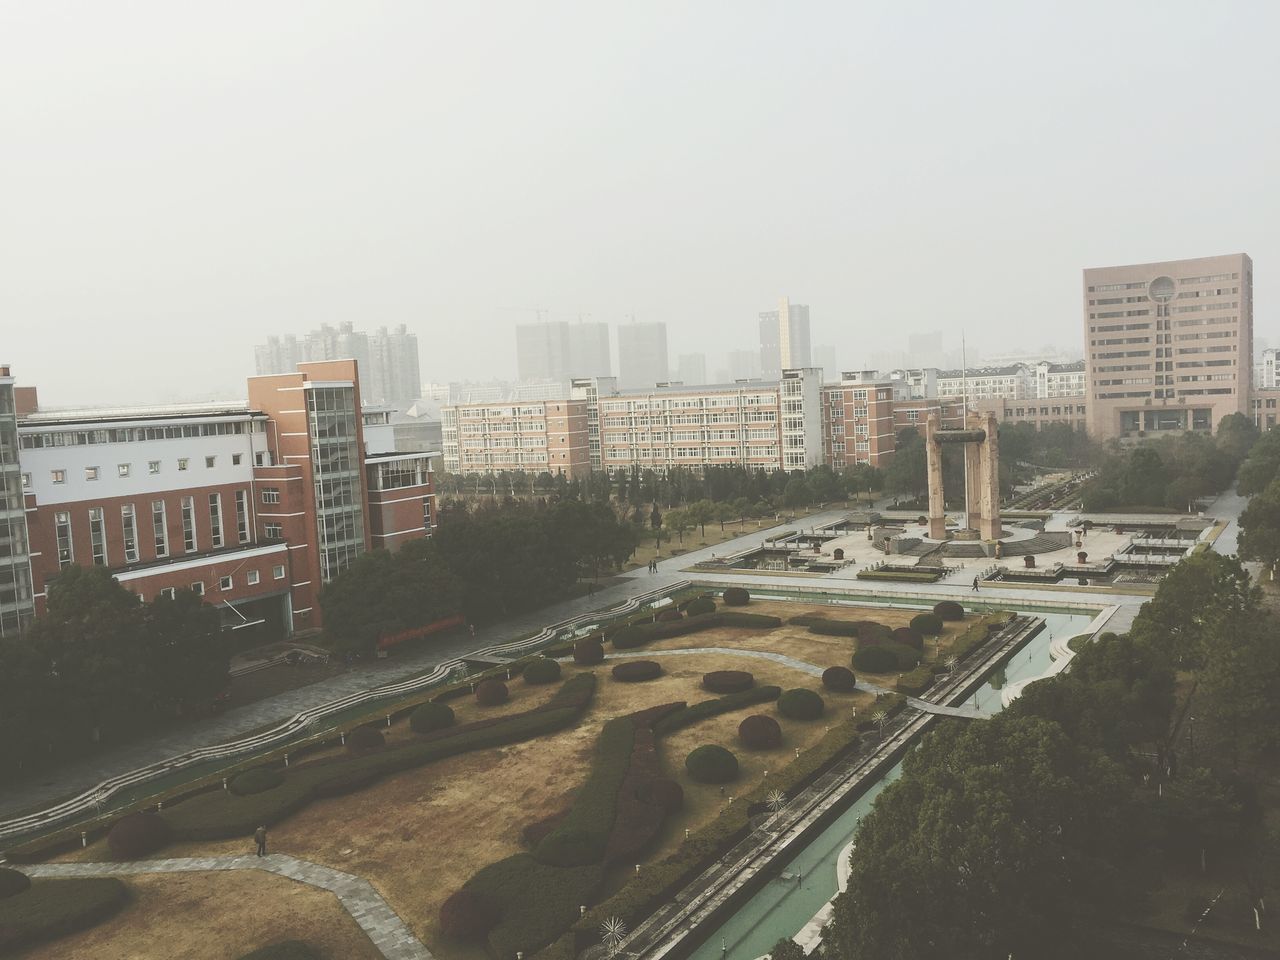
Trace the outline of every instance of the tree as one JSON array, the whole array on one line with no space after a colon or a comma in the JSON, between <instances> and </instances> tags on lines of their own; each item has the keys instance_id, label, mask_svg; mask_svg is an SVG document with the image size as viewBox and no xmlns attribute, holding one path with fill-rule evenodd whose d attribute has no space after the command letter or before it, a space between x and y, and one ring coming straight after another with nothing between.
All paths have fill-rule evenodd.
<instances>
[{"instance_id":1,"label":"tree","mask_svg":"<svg viewBox=\"0 0 1280 960\"><path fill-rule=\"evenodd\" d=\"M795 476L788 481L783 492L783 503L789 507L796 507L808 505L813 499L809 486L803 476Z\"/></svg>"},{"instance_id":2,"label":"tree","mask_svg":"<svg viewBox=\"0 0 1280 960\"><path fill-rule=\"evenodd\" d=\"M884 472L884 488L891 494L909 494L919 497L927 487L927 467L926 452L923 437L913 428L907 428L899 432L893 458Z\"/></svg>"},{"instance_id":3,"label":"tree","mask_svg":"<svg viewBox=\"0 0 1280 960\"><path fill-rule=\"evenodd\" d=\"M714 521L716 514L715 505L709 500L703 499L690 504L687 510L687 518L691 526L697 525L700 529L702 537L705 541L705 527L708 522Z\"/></svg>"},{"instance_id":4,"label":"tree","mask_svg":"<svg viewBox=\"0 0 1280 960\"><path fill-rule=\"evenodd\" d=\"M1175 852L1192 853L1201 872L1207 870L1208 853L1239 834L1241 824L1239 820L1241 808L1229 789L1223 786L1206 768L1191 768L1164 785L1153 801L1154 814L1160 820L1166 847Z\"/></svg>"},{"instance_id":5,"label":"tree","mask_svg":"<svg viewBox=\"0 0 1280 960\"><path fill-rule=\"evenodd\" d=\"M693 524L688 511L683 509L673 509L666 512L663 525L677 536L682 546L683 540L683 533L692 528Z\"/></svg>"},{"instance_id":6,"label":"tree","mask_svg":"<svg viewBox=\"0 0 1280 960\"><path fill-rule=\"evenodd\" d=\"M1280 560L1280 480L1272 480L1265 489L1251 499L1240 516L1239 554L1242 559L1259 561L1272 571Z\"/></svg>"}]
</instances>

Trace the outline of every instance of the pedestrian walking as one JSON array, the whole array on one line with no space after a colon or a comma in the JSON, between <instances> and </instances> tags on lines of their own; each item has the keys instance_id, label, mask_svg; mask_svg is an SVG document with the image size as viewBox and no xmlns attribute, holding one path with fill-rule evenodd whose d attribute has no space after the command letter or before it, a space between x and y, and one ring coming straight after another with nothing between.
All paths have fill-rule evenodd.
<instances>
[{"instance_id":1,"label":"pedestrian walking","mask_svg":"<svg viewBox=\"0 0 1280 960\"><path fill-rule=\"evenodd\" d=\"M474 638L476 635L476 629L473 623L469 625L469 632L470 636Z\"/></svg>"},{"instance_id":2,"label":"pedestrian walking","mask_svg":"<svg viewBox=\"0 0 1280 960\"><path fill-rule=\"evenodd\" d=\"M260 825L256 830L254 834L256 845L256 854L259 858L265 856L267 852L267 834L265 825Z\"/></svg>"},{"instance_id":3,"label":"pedestrian walking","mask_svg":"<svg viewBox=\"0 0 1280 960\"><path fill-rule=\"evenodd\" d=\"M979 576L975 576L972 583L972 592L979 592Z\"/></svg>"}]
</instances>

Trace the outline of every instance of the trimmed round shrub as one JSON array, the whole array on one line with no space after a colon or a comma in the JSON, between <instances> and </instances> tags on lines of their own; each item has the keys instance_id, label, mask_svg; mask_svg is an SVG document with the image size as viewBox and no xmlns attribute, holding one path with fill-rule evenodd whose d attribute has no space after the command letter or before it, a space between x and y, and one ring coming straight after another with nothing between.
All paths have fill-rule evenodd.
<instances>
[{"instance_id":1,"label":"trimmed round shrub","mask_svg":"<svg viewBox=\"0 0 1280 960\"><path fill-rule=\"evenodd\" d=\"M942 633L944 626L942 619L939 615L930 613L922 613L912 618L910 622L910 628L923 636L936 636Z\"/></svg>"},{"instance_id":2,"label":"trimmed round shrub","mask_svg":"<svg viewBox=\"0 0 1280 960\"><path fill-rule=\"evenodd\" d=\"M619 682L640 682L654 679L662 674L662 667L658 662L649 660L632 660L615 665L612 670L612 677Z\"/></svg>"},{"instance_id":3,"label":"trimmed round shrub","mask_svg":"<svg viewBox=\"0 0 1280 960\"><path fill-rule=\"evenodd\" d=\"M750 595L747 589L740 587L728 587L723 592L723 601L726 606L743 606L748 604L750 600Z\"/></svg>"},{"instance_id":4,"label":"trimmed round shrub","mask_svg":"<svg viewBox=\"0 0 1280 960\"><path fill-rule=\"evenodd\" d=\"M160 815L152 812L136 812L124 816L113 825L107 835L108 846L115 860L137 860L161 848L169 842L171 834L169 823Z\"/></svg>"},{"instance_id":5,"label":"trimmed round shrub","mask_svg":"<svg viewBox=\"0 0 1280 960\"><path fill-rule=\"evenodd\" d=\"M592 636L581 639L574 644L573 653L574 662L580 665L596 665L602 663L604 659L604 649L599 637Z\"/></svg>"},{"instance_id":6,"label":"trimmed round shrub","mask_svg":"<svg viewBox=\"0 0 1280 960\"><path fill-rule=\"evenodd\" d=\"M738 762L734 754L722 746L711 744L696 747L687 757L685 762L686 770L693 779L703 783L723 784L734 780L738 775L739 769Z\"/></svg>"},{"instance_id":7,"label":"trimmed round shrub","mask_svg":"<svg viewBox=\"0 0 1280 960\"><path fill-rule=\"evenodd\" d=\"M683 789L677 781L663 778L644 781L637 789L636 793L637 799L644 803L660 807L669 815L678 812L682 809L684 796Z\"/></svg>"},{"instance_id":8,"label":"trimmed round shrub","mask_svg":"<svg viewBox=\"0 0 1280 960\"><path fill-rule=\"evenodd\" d=\"M744 671L726 670L705 673L702 680L702 686L709 691L722 694L738 693L753 688L755 680L752 674Z\"/></svg>"},{"instance_id":9,"label":"trimmed round shrub","mask_svg":"<svg viewBox=\"0 0 1280 960\"><path fill-rule=\"evenodd\" d=\"M746 717L740 724L738 730L738 736L740 740L748 749L759 750L772 749L780 746L782 741L782 733L780 725L770 716L757 714Z\"/></svg>"},{"instance_id":10,"label":"trimmed round shrub","mask_svg":"<svg viewBox=\"0 0 1280 960\"><path fill-rule=\"evenodd\" d=\"M897 666L897 659L893 652L881 646L860 646L852 658L852 665L855 670L866 673L881 674L893 672Z\"/></svg>"},{"instance_id":11,"label":"trimmed round shrub","mask_svg":"<svg viewBox=\"0 0 1280 960\"><path fill-rule=\"evenodd\" d=\"M714 612L716 607L714 599L708 596L703 596L693 600L686 606L685 611L688 616L695 616Z\"/></svg>"},{"instance_id":12,"label":"trimmed round shrub","mask_svg":"<svg viewBox=\"0 0 1280 960\"><path fill-rule=\"evenodd\" d=\"M876 621L856 621L857 635L860 645L869 645L889 642L893 631L887 626Z\"/></svg>"},{"instance_id":13,"label":"trimmed round shrub","mask_svg":"<svg viewBox=\"0 0 1280 960\"><path fill-rule=\"evenodd\" d=\"M16 895L26 890L30 885L30 878L21 871L0 867L0 899Z\"/></svg>"},{"instance_id":14,"label":"trimmed round shrub","mask_svg":"<svg viewBox=\"0 0 1280 960\"><path fill-rule=\"evenodd\" d=\"M630 625L621 628L611 635L610 640L615 649L633 649L644 645L650 640L650 635L636 625Z\"/></svg>"},{"instance_id":15,"label":"trimmed round shrub","mask_svg":"<svg viewBox=\"0 0 1280 960\"><path fill-rule=\"evenodd\" d=\"M903 671L912 669L920 663L921 657L921 652L909 646L895 641L881 646L881 649L888 651L895 659L896 669Z\"/></svg>"},{"instance_id":16,"label":"trimmed round shrub","mask_svg":"<svg viewBox=\"0 0 1280 960\"><path fill-rule=\"evenodd\" d=\"M487 896L471 890L463 889L450 896L441 906L439 915L442 932L447 936L459 940L478 940L484 937L500 920L500 909Z\"/></svg>"},{"instance_id":17,"label":"trimmed round shrub","mask_svg":"<svg viewBox=\"0 0 1280 960\"><path fill-rule=\"evenodd\" d=\"M822 680L824 688L838 692L852 692L856 685L856 678L854 673L848 668L841 666L832 666L823 671Z\"/></svg>"},{"instance_id":18,"label":"trimmed round shrub","mask_svg":"<svg viewBox=\"0 0 1280 960\"><path fill-rule=\"evenodd\" d=\"M683 615L679 609L675 607L669 607L661 610L655 615L655 622L669 622L678 621L683 619Z\"/></svg>"},{"instance_id":19,"label":"trimmed round shrub","mask_svg":"<svg viewBox=\"0 0 1280 960\"><path fill-rule=\"evenodd\" d=\"M409 721L410 728L413 732L423 734L429 733L452 726L455 721L454 711L445 703L434 701L429 701L419 706L410 714Z\"/></svg>"},{"instance_id":20,"label":"trimmed round shrub","mask_svg":"<svg viewBox=\"0 0 1280 960\"><path fill-rule=\"evenodd\" d=\"M265 792L281 785L284 781L285 775L282 770L266 767L257 767L245 771L235 776L228 784L229 791L237 795L246 796Z\"/></svg>"},{"instance_id":21,"label":"trimmed round shrub","mask_svg":"<svg viewBox=\"0 0 1280 960\"><path fill-rule=\"evenodd\" d=\"M372 726L362 726L354 729L346 735L346 741L345 745L348 752L360 754L379 750L386 744L382 732Z\"/></svg>"},{"instance_id":22,"label":"trimmed round shrub","mask_svg":"<svg viewBox=\"0 0 1280 960\"><path fill-rule=\"evenodd\" d=\"M823 714L826 705L820 695L813 691L805 688L796 688L784 692L778 700L778 710L785 717L797 720L812 720L820 718Z\"/></svg>"},{"instance_id":23,"label":"trimmed round shrub","mask_svg":"<svg viewBox=\"0 0 1280 960\"><path fill-rule=\"evenodd\" d=\"M964 617L964 607L959 603L952 600L943 600L934 605L933 612L944 621L961 621Z\"/></svg>"},{"instance_id":24,"label":"trimmed round shrub","mask_svg":"<svg viewBox=\"0 0 1280 960\"><path fill-rule=\"evenodd\" d=\"M505 703L509 698L509 690L504 682L495 678L488 678L478 683L475 689L475 697L478 703L483 706L496 706Z\"/></svg>"},{"instance_id":25,"label":"trimmed round shrub","mask_svg":"<svg viewBox=\"0 0 1280 960\"><path fill-rule=\"evenodd\" d=\"M920 633L908 627L901 627L894 629L892 635L893 642L899 644L909 647L917 651L923 651L923 638Z\"/></svg>"},{"instance_id":26,"label":"trimmed round shrub","mask_svg":"<svg viewBox=\"0 0 1280 960\"><path fill-rule=\"evenodd\" d=\"M540 685L553 683L561 679L561 665L556 661L545 657L541 657L530 662L523 671L523 679L527 684Z\"/></svg>"}]
</instances>

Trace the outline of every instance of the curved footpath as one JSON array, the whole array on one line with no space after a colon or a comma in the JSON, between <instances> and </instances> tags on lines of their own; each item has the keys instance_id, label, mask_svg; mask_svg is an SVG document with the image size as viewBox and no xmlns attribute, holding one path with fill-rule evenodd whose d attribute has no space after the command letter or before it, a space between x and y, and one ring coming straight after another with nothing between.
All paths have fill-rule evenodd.
<instances>
[{"instance_id":1,"label":"curved footpath","mask_svg":"<svg viewBox=\"0 0 1280 960\"><path fill-rule=\"evenodd\" d=\"M433 956L413 934L398 915L366 880L322 865L281 854L273 854L262 857L247 854L238 856L160 859L119 863L103 862L22 865L18 869L34 878L54 878L117 876L137 874L242 870L262 870L331 892L387 960L434 960Z\"/></svg>"}]
</instances>

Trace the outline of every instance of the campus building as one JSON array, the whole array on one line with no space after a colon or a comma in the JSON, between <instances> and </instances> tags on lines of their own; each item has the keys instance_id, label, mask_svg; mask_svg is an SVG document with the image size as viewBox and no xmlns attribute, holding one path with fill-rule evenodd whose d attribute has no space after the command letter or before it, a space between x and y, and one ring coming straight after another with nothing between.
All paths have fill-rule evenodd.
<instances>
[{"instance_id":1,"label":"campus building","mask_svg":"<svg viewBox=\"0 0 1280 960\"><path fill-rule=\"evenodd\" d=\"M587 424L587 405L585 400L543 401L458 404L442 408L443 464L446 472L461 474L486 474L510 471L559 474L573 479L591 471Z\"/></svg>"},{"instance_id":2,"label":"campus building","mask_svg":"<svg viewBox=\"0 0 1280 960\"><path fill-rule=\"evenodd\" d=\"M33 598L39 611L61 572L74 564L105 566L120 583L146 600L187 587L217 607L227 628L264 624L266 635L285 635L320 626L319 590L366 551L429 535L436 521L429 453L396 451L388 409L363 410L355 359L300 364L294 373L250 378L247 402L116 409L40 410L35 396L18 417L19 462L29 535Z\"/></svg>"},{"instance_id":3,"label":"campus building","mask_svg":"<svg viewBox=\"0 0 1280 960\"><path fill-rule=\"evenodd\" d=\"M1096 438L1135 437L1168 430L1214 430L1223 417L1235 412L1250 414L1253 352L1252 262L1246 254L1089 269L1083 272L1083 291L1088 419L1089 433Z\"/></svg>"},{"instance_id":4,"label":"campus building","mask_svg":"<svg viewBox=\"0 0 1280 960\"><path fill-rule=\"evenodd\" d=\"M8 366L0 366L0 638L16 636L24 629L34 613L34 608L28 539L17 424L18 402L14 382Z\"/></svg>"},{"instance_id":5,"label":"campus building","mask_svg":"<svg viewBox=\"0 0 1280 960\"><path fill-rule=\"evenodd\" d=\"M917 396L920 380L892 376L883 377L875 371L843 372L840 382L824 385L822 392L822 434L824 449L824 462L835 468L864 464L880 467L886 466L896 451L897 434L904 428L917 428L922 431L931 413L937 412L944 428L960 428L964 424L963 403L957 398Z\"/></svg>"}]
</instances>

